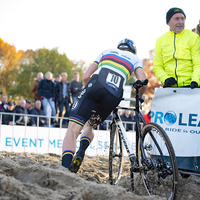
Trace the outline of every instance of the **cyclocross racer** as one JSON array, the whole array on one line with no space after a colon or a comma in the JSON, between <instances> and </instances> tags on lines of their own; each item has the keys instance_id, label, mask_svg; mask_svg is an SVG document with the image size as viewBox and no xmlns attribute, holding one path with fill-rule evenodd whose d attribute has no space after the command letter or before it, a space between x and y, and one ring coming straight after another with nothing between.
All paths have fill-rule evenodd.
<instances>
[{"instance_id":1,"label":"cyclocross racer","mask_svg":"<svg viewBox=\"0 0 200 200\"><path fill-rule=\"evenodd\" d=\"M136 55L136 48L134 42L128 39L125 39L120 41L117 48L103 51L97 58L92 65L88 68L83 77L83 79L86 85L74 103L71 110L69 120L69 125L63 143L62 165L67 168L76 173L79 169L85 155L85 151L91 142L94 136L92 128L103 122L117 105L120 103L123 93L123 88L127 80L133 72L134 72L137 79L142 80L146 79L142 62ZM74 157L74 155L76 148L76 139L83 128L81 136L79 149ZM146 90L146 86L143 86L140 90L140 99Z\"/></svg>"}]
</instances>

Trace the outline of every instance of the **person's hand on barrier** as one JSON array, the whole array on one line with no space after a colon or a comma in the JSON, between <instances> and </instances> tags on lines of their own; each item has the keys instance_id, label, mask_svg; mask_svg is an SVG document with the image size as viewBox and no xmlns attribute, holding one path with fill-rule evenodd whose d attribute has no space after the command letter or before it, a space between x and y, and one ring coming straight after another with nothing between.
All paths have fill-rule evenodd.
<instances>
[{"instance_id":1,"label":"person's hand on barrier","mask_svg":"<svg viewBox=\"0 0 200 200\"><path fill-rule=\"evenodd\" d=\"M41 97L42 101L44 98L42 95Z\"/></svg>"},{"instance_id":2,"label":"person's hand on barrier","mask_svg":"<svg viewBox=\"0 0 200 200\"><path fill-rule=\"evenodd\" d=\"M198 87L198 83L194 81L192 81L190 85L191 89L197 88Z\"/></svg>"},{"instance_id":3,"label":"person's hand on barrier","mask_svg":"<svg viewBox=\"0 0 200 200\"><path fill-rule=\"evenodd\" d=\"M168 87L171 87L172 85L177 84L177 81L172 77L168 78L165 80L165 81L164 85Z\"/></svg>"},{"instance_id":4,"label":"person's hand on barrier","mask_svg":"<svg viewBox=\"0 0 200 200\"><path fill-rule=\"evenodd\" d=\"M52 98L52 101L55 101L55 98Z\"/></svg>"},{"instance_id":5,"label":"person's hand on barrier","mask_svg":"<svg viewBox=\"0 0 200 200\"><path fill-rule=\"evenodd\" d=\"M44 124L45 124L45 121L44 120L40 120L41 123Z\"/></svg>"}]
</instances>

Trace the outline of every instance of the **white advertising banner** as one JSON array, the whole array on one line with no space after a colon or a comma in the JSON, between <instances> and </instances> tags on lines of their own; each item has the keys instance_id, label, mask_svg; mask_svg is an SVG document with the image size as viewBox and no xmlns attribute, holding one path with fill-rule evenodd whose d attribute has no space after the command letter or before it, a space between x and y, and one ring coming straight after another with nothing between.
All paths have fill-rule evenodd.
<instances>
[{"instance_id":1,"label":"white advertising banner","mask_svg":"<svg viewBox=\"0 0 200 200\"><path fill-rule=\"evenodd\" d=\"M151 121L156 123L160 125L164 129L168 135L171 141L175 151L177 157L200 157L200 96L200 88L191 89L189 88L157 88L155 91L154 97L152 101L151 108L152 113L151 114ZM194 163L195 169L200 167L200 163Z\"/></svg>"},{"instance_id":2,"label":"white advertising banner","mask_svg":"<svg viewBox=\"0 0 200 200\"><path fill-rule=\"evenodd\" d=\"M59 128L38 127L12 126L4 125L0 125L0 151L17 152L49 153L62 154L62 143L67 129ZM86 152L87 155L92 156L100 155L104 155L109 156L110 132L108 131L95 130L94 132L95 136L92 142L88 148ZM127 132L127 135L133 148L135 148L135 132ZM76 145L77 151L80 144L80 135L77 140Z\"/></svg>"}]
</instances>

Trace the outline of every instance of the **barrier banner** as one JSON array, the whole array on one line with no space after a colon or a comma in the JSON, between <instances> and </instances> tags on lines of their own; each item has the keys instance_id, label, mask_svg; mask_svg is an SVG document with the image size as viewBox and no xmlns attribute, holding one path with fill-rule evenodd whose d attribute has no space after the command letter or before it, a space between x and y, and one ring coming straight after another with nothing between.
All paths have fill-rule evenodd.
<instances>
[{"instance_id":1,"label":"barrier banner","mask_svg":"<svg viewBox=\"0 0 200 200\"><path fill-rule=\"evenodd\" d=\"M61 128L36 127L24 126L18 126L0 125L0 151L16 152L43 153L53 153L61 155L62 153L62 143L67 129ZM100 155L100 156L104 155L109 156L110 132L108 131L98 130L94 130L94 138L92 142L86 151L86 155L93 156ZM135 148L135 132L127 132L128 139L129 139L134 150ZM76 145L77 151L80 144L80 135L77 139ZM124 154L125 156L128 154Z\"/></svg>"},{"instance_id":2,"label":"barrier banner","mask_svg":"<svg viewBox=\"0 0 200 200\"><path fill-rule=\"evenodd\" d=\"M160 125L164 129L168 135L171 141L175 151L177 159L179 169L200 172L200 103L200 88L191 89L189 88L156 88L155 91L151 106L151 121L156 123Z\"/></svg>"}]
</instances>

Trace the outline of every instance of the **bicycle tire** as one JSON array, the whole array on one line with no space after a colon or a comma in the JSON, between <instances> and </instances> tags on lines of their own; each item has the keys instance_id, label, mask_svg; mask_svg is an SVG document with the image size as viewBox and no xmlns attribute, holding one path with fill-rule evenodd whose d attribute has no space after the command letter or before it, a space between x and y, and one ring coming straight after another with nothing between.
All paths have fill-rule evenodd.
<instances>
[{"instance_id":1,"label":"bicycle tire","mask_svg":"<svg viewBox=\"0 0 200 200\"><path fill-rule=\"evenodd\" d=\"M151 164L152 168L148 169L144 161L145 160L142 155L141 150L140 139L137 146L139 154L138 159L140 169L140 173L142 177L144 185L149 196L150 195L156 195L167 198L169 200L175 200L177 191L178 183L178 167L176 158L174 150L170 140L168 136L164 130L157 124L151 122L145 125L142 130L141 133L143 144L145 154L149 164ZM160 147L160 151L158 150Z\"/></svg>"},{"instance_id":2,"label":"bicycle tire","mask_svg":"<svg viewBox=\"0 0 200 200\"><path fill-rule=\"evenodd\" d=\"M122 170L123 166L123 145L121 136L116 125L117 124L112 124L111 130L110 133L110 140L109 157L109 181L111 185L116 185L118 184L121 177ZM117 136L117 141L119 142L119 146L115 143L116 139ZM117 145L118 147L115 146Z\"/></svg>"}]
</instances>

